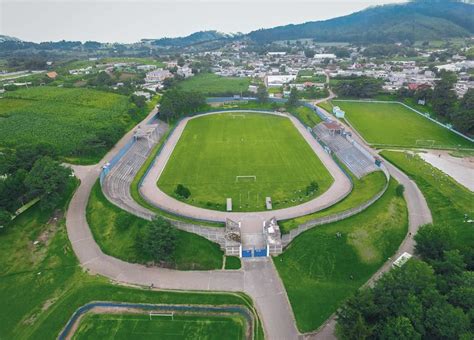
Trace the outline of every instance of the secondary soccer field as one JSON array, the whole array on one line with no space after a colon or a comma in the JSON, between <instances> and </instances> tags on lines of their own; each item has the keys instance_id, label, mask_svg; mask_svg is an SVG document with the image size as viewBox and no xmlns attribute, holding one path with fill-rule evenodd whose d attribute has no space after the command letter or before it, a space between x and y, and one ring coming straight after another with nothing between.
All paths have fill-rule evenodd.
<instances>
[{"instance_id":1,"label":"secondary soccer field","mask_svg":"<svg viewBox=\"0 0 474 340\"><path fill-rule=\"evenodd\" d=\"M170 316L154 316L150 319L149 314L86 314L81 320L78 328L73 338L78 339L172 339L245 339L245 322L241 317L235 316L211 316L189 315L174 315L172 320Z\"/></svg>"},{"instance_id":2,"label":"secondary soccer field","mask_svg":"<svg viewBox=\"0 0 474 340\"><path fill-rule=\"evenodd\" d=\"M301 204L319 195L328 189L333 180L328 171L289 119L272 115L240 112L203 116L189 121L164 170L158 181L158 186L167 194L176 197L174 193L177 184L182 184L190 189L192 195L185 201L193 205L225 211L226 198L233 198L233 211L256 211L265 209L265 197L272 197L273 209ZM319 187L317 191L308 195L306 190L312 181L316 181Z\"/></svg>"},{"instance_id":3,"label":"secondary soccer field","mask_svg":"<svg viewBox=\"0 0 474 340\"><path fill-rule=\"evenodd\" d=\"M347 102L337 101L333 101L333 104L339 106L346 114L346 118L353 126L370 144L381 145L412 147L455 148L459 146L463 148L474 148L474 144L443 127L442 127L400 104L394 103Z\"/></svg>"}]
</instances>

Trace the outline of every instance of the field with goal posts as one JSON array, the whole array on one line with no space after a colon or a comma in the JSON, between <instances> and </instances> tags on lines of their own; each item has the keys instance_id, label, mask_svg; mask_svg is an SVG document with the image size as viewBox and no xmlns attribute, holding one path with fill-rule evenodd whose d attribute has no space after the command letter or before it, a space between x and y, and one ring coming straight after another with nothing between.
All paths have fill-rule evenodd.
<instances>
[{"instance_id":1,"label":"field with goal posts","mask_svg":"<svg viewBox=\"0 0 474 340\"><path fill-rule=\"evenodd\" d=\"M265 210L265 197L271 197L274 209L297 205L312 199L326 191L334 180L317 156L288 118L265 114L234 112L200 117L189 121L164 170L158 181L159 188L169 195L178 198L175 193L176 185L181 184L190 189L191 195L185 202L189 204L206 208L225 211L226 206L226 198L232 198L233 211L254 211ZM318 187L316 191L307 189L315 181Z\"/></svg>"},{"instance_id":2,"label":"field with goal posts","mask_svg":"<svg viewBox=\"0 0 474 340\"><path fill-rule=\"evenodd\" d=\"M474 149L474 143L435 123L406 107L397 103L366 102L356 101L343 101L333 100L333 105L338 106L345 111L346 120L362 135L367 142L381 147L386 146L395 146L421 148L469 148Z\"/></svg>"},{"instance_id":3,"label":"field with goal posts","mask_svg":"<svg viewBox=\"0 0 474 340\"><path fill-rule=\"evenodd\" d=\"M181 339L245 339L245 321L242 317L235 315L207 315L159 313L153 314L102 314L88 313L81 320L73 339Z\"/></svg>"}]
</instances>

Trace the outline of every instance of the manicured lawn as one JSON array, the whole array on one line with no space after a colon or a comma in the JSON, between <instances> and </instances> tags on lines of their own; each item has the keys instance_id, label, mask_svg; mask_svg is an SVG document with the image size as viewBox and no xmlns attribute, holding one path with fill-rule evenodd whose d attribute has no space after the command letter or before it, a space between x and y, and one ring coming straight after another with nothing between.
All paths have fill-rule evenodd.
<instances>
[{"instance_id":1,"label":"manicured lawn","mask_svg":"<svg viewBox=\"0 0 474 340\"><path fill-rule=\"evenodd\" d=\"M208 96L240 94L243 92L247 91L250 84L250 78L242 77L223 77L210 73L204 73L189 78L179 83L178 87L184 90L202 92L203 94Z\"/></svg>"},{"instance_id":2,"label":"manicured lawn","mask_svg":"<svg viewBox=\"0 0 474 340\"><path fill-rule=\"evenodd\" d=\"M363 203L369 200L382 190L386 183L385 175L380 171L379 171L368 174L359 180L354 176L352 176L353 185L353 189L349 195L340 202L328 208L318 212L293 219L278 222L283 233L287 233L301 224L310 220L345 211L358 206Z\"/></svg>"},{"instance_id":3,"label":"manicured lawn","mask_svg":"<svg viewBox=\"0 0 474 340\"><path fill-rule=\"evenodd\" d=\"M233 270L240 269L241 267L241 261L239 257L231 256L226 256L225 269L229 269Z\"/></svg>"},{"instance_id":4,"label":"manicured lawn","mask_svg":"<svg viewBox=\"0 0 474 340\"><path fill-rule=\"evenodd\" d=\"M64 220L58 212L58 224L52 224L50 218L52 211L41 211L38 206L34 206L14 220L7 230L0 234L0 299L0 339L55 339L75 310L91 301L108 301L161 304L208 305L238 305L245 306L254 311L251 300L243 294L155 291L120 286L112 284L107 279L85 273L79 265L67 237ZM63 209L76 184L71 182L69 193L65 195L63 203L59 207ZM257 339L263 339L263 331L257 318ZM41 240L37 246L32 243L36 240Z\"/></svg>"},{"instance_id":5,"label":"manicured lawn","mask_svg":"<svg viewBox=\"0 0 474 340\"><path fill-rule=\"evenodd\" d=\"M342 303L371 277L377 270L396 250L406 234L407 230L407 214L406 205L403 199L395 194L396 183L392 180L388 189L384 196L365 211L343 221L321 226L303 233L292 242L282 255L274 258L274 262L283 281L300 331L305 332L317 329ZM337 233L341 233L341 237L337 237Z\"/></svg>"},{"instance_id":6,"label":"manicured lawn","mask_svg":"<svg viewBox=\"0 0 474 340\"><path fill-rule=\"evenodd\" d=\"M405 107L400 104L390 103L348 102L333 100L333 104L339 106L346 114L346 118L368 142L377 146L385 145L390 146L415 147L424 147L455 148L459 146L465 148L474 148L474 144ZM434 144L428 141L433 140Z\"/></svg>"},{"instance_id":7,"label":"manicured lawn","mask_svg":"<svg viewBox=\"0 0 474 340\"><path fill-rule=\"evenodd\" d=\"M276 209L300 204L311 199L327 190L333 180L324 166L288 118L256 113L226 113L200 117L189 121L158 182L158 186L169 195L176 196L174 192L179 183L190 189L191 195L185 202L193 205L225 211L226 198L232 198L234 211L265 210L265 197L270 196ZM319 186L319 190L306 196L306 188L314 180Z\"/></svg>"},{"instance_id":8,"label":"manicured lawn","mask_svg":"<svg viewBox=\"0 0 474 340\"><path fill-rule=\"evenodd\" d=\"M87 89L74 89L43 86L7 92L0 101L0 146L14 148L20 144L47 143L53 145L61 156L77 158L79 162L83 161L89 163L99 160L106 152L108 148L99 146L86 148L87 143L91 143L95 136L102 136L110 133L113 140L117 140L121 137L122 133L132 127L141 117L135 115L131 116L128 112L131 104L126 96ZM113 135L111 131L119 132Z\"/></svg>"},{"instance_id":9,"label":"manicured lawn","mask_svg":"<svg viewBox=\"0 0 474 340\"><path fill-rule=\"evenodd\" d=\"M147 221L129 214L115 206L106 199L101 190L99 182L97 182L92 190L87 209L87 219L95 239L103 251L110 255L124 260L128 262L136 262L143 263L151 260L145 257L135 249L135 244L136 236L140 229L146 225ZM218 245L197 235L178 230L178 244L173 257L173 264L175 268L182 270L203 270L218 269L222 268L223 254ZM119 214L124 214L129 215L130 226L123 228L119 228L114 224Z\"/></svg>"},{"instance_id":10,"label":"manicured lawn","mask_svg":"<svg viewBox=\"0 0 474 340\"><path fill-rule=\"evenodd\" d=\"M383 151L381 155L408 175L414 180L426 199L432 214L433 222L437 224L444 224L453 227L456 231L459 247L471 247L474 243L474 238L473 225L468 223L464 222L464 214L468 214L468 219L474 219L474 193L459 184L454 180L418 157L414 157L403 152Z\"/></svg>"},{"instance_id":11,"label":"manicured lawn","mask_svg":"<svg viewBox=\"0 0 474 340\"><path fill-rule=\"evenodd\" d=\"M222 316L180 315L174 315L173 320L168 316L154 317L150 320L149 315L137 314L92 314L87 314L80 322L79 327L73 339L131 339L135 338L146 339L217 339L244 339L245 333L244 327L245 322L241 317L235 316Z\"/></svg>"},{"instance_id":12,"label":"manicured lawn","mask_svg":"<svg viewBox=\"0 0 474 340\"><path fill-rule=\"evenodd\" d=\"M331 102L326 101L324 102L319 103L316 105L324 109L329 113L332 113L333 104L332 106Z\"/></svg>"},{"instance_id":13,"label":"manicured lawn","mask_svg":"<svg viewBox=\"0 0 474 340\"><path fill-rule=\"evenodd\" d=\"M301 106L298 107L293 109L290 109L290 112L300 120L303 124L312 128L316 125L321 122L321 120L319 116L311 109L307 107Z\"/></svg>"}]
</instances>

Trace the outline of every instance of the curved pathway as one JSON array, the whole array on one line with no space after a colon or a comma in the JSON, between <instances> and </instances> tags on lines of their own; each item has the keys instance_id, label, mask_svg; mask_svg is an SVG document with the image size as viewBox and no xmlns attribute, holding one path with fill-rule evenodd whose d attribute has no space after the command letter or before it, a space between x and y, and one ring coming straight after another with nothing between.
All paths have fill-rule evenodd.
<instances>
[{"instance_id":1,"label":"curved pathway","mask_svg":"<svg viewBox=\"0 0 474 340\"><path fill-rule=\"evenodd\" d=\"M373 286L378 279L386 272L390 270L394 261L404 252L414 253L415 242L413 238L420 226L428 223L432 223L432 219L431 212L423 195L417 186L415 182L410 179L406 174L385 160L384 163L392 177L405 187L404 196L407 205L409 224L408 229L408 233L400 245L395 255L388 260L367 282L364 286ZM320 329L308 338L321 340L336 339L334 334L335 330L336 320L335 315L332 315ZM375 156L379 156L377 152L366 144L365 140L356 131L326 112L324 109L318 108L333 119L338 121L346 127L346 131L353 131L353 138Z\"/></svg>"},{"instance_id":2,"label":"curved pathway","mask_svg":"<svg viewBox=\"0 0 474 340\"><path fill-rule=\"evenodd\" d=\"M280 209L268 211L252 212L229 212L217 211L193 206L178 200L164 193L156 184L166 165L187 124L191 120L206 115L224 113L229 113L229 111L217 111L183 119L174 130L156 159L152 167L144 179L140 191L142 196L151 204L163 210L179 215L200 220L223 222L228 218L238 221L249 215L257 215L262 218L267 220L274 217L278 220L282 220L294 218L312 213L326 208L338 202L347 196L352 189L352 183L332 158L322 147L305 127L295 117L288 115L275 112L248 110L235 110L234 112L254 112L259 113L272 114L288 118L310 146L317 156L328 170L334 181L328 190L321 195L312 200L296 206Z\"/></svg>"}]
</instances>

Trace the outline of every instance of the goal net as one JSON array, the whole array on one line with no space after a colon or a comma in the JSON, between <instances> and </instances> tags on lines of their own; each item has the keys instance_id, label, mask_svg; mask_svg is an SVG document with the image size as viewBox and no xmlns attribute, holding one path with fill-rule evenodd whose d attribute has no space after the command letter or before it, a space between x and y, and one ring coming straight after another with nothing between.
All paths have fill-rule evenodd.
<instances>
[{"instance_id":1,"label":"goal net","mask_svg":"<svg viewBox=\"0 0 474 340\"><path fill-rule=\"evenodd\" d=\"M151 312L149 314L150 320L152 320L152 318L163 318L161 317L170 318L172 320L174 320L174 312L165 313Z\"/></svg>"},{"instance_id":2,"label":"goal net","mask_svg":"<svg viewBox=\"0 0 474 340\"><path fill-rule=\"evenodd\" d=\"M242 176L242 175L240 176L236 176L236 182L255 182L256 180L256 176L254 175L248 175Z\"/></svg>"}]
</instances>

